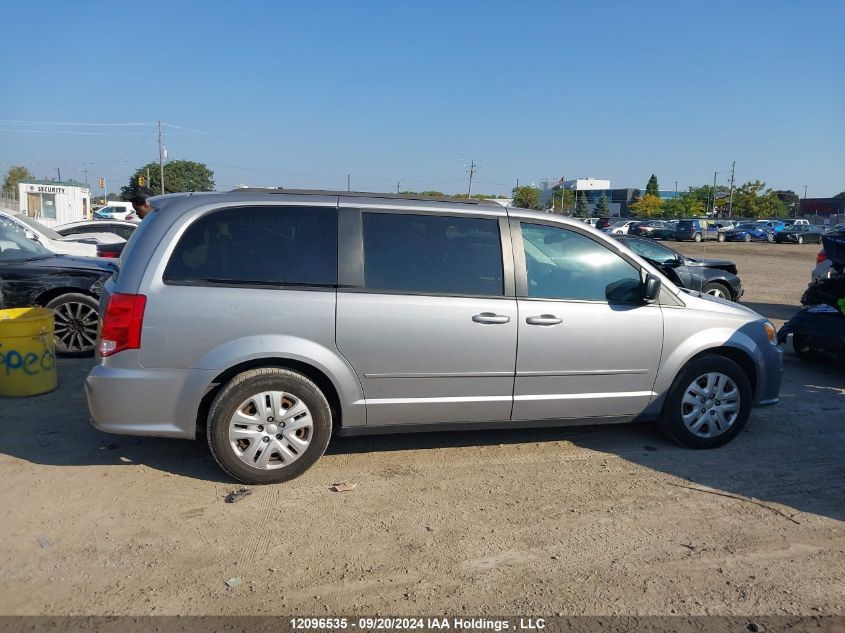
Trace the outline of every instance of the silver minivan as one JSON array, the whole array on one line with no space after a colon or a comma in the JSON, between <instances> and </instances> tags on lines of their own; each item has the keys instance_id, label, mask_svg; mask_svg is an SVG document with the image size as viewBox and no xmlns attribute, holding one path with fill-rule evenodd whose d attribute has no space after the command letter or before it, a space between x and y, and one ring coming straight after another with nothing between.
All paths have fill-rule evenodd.
<instances>
[{"instance_id":1,"label":"silver minivan","mask_svg":"<svg viewBox=\"0 0 845 633\"><path fill-rule=\"evenodd\" d=\"M343 192L239 189L228 193L173 194L150 199L153 209L128 241L119 270L107 283L100 305L99 362L87 376L86 389L93 425L105 432L193 439L204 432L215 459L230 476L248 483L277 483L301 475L322 455L332 435L656 421L673 440L695 449L724 445L742 430L752 408L778 402L783 358L771 322L742 305L678 288L625 246L583 223L554 215L498 205Z\"/></svg>"}]
</instances>

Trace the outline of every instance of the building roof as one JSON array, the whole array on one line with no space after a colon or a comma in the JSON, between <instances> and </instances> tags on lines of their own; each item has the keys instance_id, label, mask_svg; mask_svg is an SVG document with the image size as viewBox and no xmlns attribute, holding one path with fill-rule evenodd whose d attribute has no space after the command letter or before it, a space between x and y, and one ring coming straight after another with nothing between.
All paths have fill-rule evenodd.
<instances>
[{"instance_id":1,"label":"building roof","mask_svg":"<svg viewBox=\"0 0 845 633\"><path fill-rule=\"evenodd\" d=\"M28 180L23 180L18 184L33 184L42 185L65 186L75 187L90 188L90 185L72 179L63 181L51 180L38 180L30 179Z\"/></svg>"}]
</instances>

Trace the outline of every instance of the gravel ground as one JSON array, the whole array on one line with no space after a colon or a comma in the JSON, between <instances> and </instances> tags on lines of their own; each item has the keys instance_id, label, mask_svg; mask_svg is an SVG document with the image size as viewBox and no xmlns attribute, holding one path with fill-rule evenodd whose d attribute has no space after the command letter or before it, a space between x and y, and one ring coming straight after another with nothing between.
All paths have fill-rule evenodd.
<instances>
[{"instance_id":1,"label":"gravel ground","mask_svg":"<svg viewBox=\"0 0 845 633\"><path fill-rule=\"evenodd\" d=\"M238 504L224 504L224 495L238 487L216 468L203 443L103 435L88 424L82 384L91 360L64 360L59 364L60 390L38 398L0 401L0 499L3 533L0 555L0 614L540 614L721 615L845 614L845 522L845 414L845 372L834 367L803 364L789 351L780 405L754 412L745 432L728 446L712 451L689 451L667 442L649 425L533 431L455 433L334 439L326 456L304 476L286 485L258 487ZM814 246L672 243L688 254L735 259L747 291L743 301L780 324L796 310L818 250ZM329 486L343 480L358 484L351 493L332 493ZM243 581L233 589L223 583L233 577Z\"/></svg>"}]
</instances>

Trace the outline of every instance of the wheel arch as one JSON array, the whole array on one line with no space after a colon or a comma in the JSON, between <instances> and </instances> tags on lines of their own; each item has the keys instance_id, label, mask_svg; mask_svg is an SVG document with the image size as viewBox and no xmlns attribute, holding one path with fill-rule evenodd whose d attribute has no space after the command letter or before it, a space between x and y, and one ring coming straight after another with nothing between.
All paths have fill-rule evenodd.
<instances>
[{"instance_id":1,"label":"wheel arch","mask_svg":"<svg viewBox=\"0 0 845 633\"><path fill-rule=\"evenodd\" d=\"M316 384L324 394L328 402L332 416L332 424L335 429L340 428L343 416L340 396L336 387L326 373L313 365L298 360L281 357L266 357L251 359L238 363L219 373L212 381L203 397L197 410L196 427L196 435L204 433L209 412L212 402L221 389L234 378L243 372L259 368L279 368L286 369L300 373Z\"/></svg>"},{"instance_id":2,"label":"wheel arch","mask_svg":"<svg viewBox=\"0 0 845 633\"><path fill-rule=\"evenodd\" d=\"M51 301L65 294L79 294L87 296L98 301L99 301L99 297L88 289L77 287L62 286L62 287L53 288L45 291L38 295L33 301L36 304L43 307L44 306Z\"/></svg>"}]
</instances>

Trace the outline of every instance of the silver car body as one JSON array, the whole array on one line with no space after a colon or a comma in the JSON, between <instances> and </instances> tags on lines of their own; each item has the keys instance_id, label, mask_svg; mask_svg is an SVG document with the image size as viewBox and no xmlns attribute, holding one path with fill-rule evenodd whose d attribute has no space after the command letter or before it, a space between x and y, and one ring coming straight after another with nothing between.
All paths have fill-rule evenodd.
<instances>
[{"instance_id":1,"label":"silver car body","mask_svg":"<svg viewBox=\"0 0 845 633\"><path fill-rule=\"evenodd\" d=\"M86 390L94 426L112 433L194 438L216 388L244 370L264 366L285 366L306 374L320 386L333 406L337 432L348 434L454 427L465 428L614 423L656 418L675 377L687 361L708 349L735 359L751 377L755 407L778 402L783 352L766 337L764 317L739 304L681 290L626 247L584 223L555 215L496 205L402 199L391 197L277 191L272 193L238 190L229 193L175 194L149 199L154 208L130 239L122 255L120 272L106 284L100 311L114 292L146 295L140 349L129 349L100 360L87 377ZM179 286L163 284L163 272L180 237L195 220L218 209L254 205L329 207L339 212L339 287L327 289ZM444 296L362 291L361 210L369 212L493 218L500 228L504 289L502 297ZM520 222L564 228L584 235L639 269L662 278L660 300L650 305L612 305L605 301L546 300L527 297ZM547 317L560 318L560 325L545 324Z\"/></svg>"}]
</instances>

